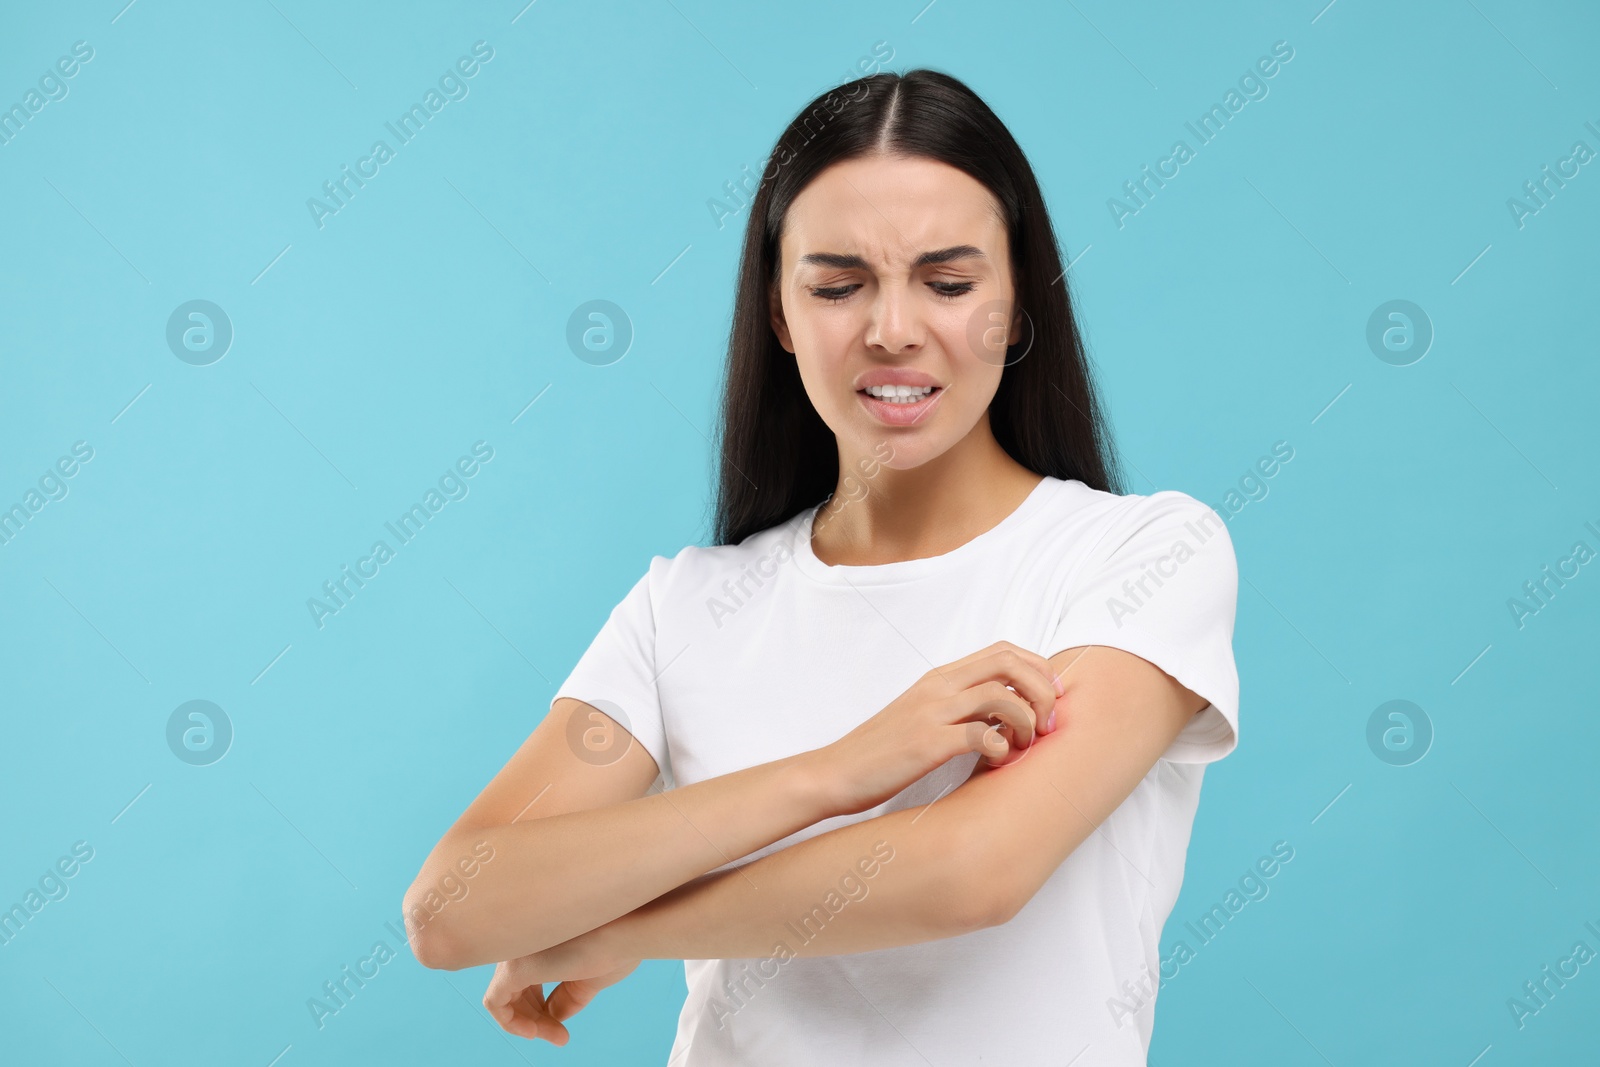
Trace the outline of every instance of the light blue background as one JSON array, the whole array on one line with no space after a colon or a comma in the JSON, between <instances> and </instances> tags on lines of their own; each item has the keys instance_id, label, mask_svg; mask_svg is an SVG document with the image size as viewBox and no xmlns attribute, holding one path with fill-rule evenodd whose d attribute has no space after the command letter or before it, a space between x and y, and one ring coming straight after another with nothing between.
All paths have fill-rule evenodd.
<instances>
[{"instance_id":1,"label":"light blue background","mask_svg":"<svg viewBox=\"0 0 1600 1067\"><path fill-rule=\"evenodd\" d=\"M1600 923L1595 826L1600 565L1591 563L1520 629L1506 602L1600 526L1595 343L1600 164L1591 163L1520 229L1506 203L1580 139L1600 150L1599 17L1592 5L1494 0L1176 5L911 3L777 5L671 2L333 6L290 0L229 5L114 0L10 9L0 25L0 107L16 102L79 39L95 56L0 152L0 506L10 507L80 439L95 455L0 553L5 762L0 906L9 906L80 839L95 856L0 954L0 1010L8 1059L71 1064L664 1063L683 989L679 962L651 961L575 1019L566 1051L501 1035L479 1004L490 970L424 970L386 927L429 848L544 714L552 692L651 556L707 540L715 410L743 212L719 231L706 202L766 156L787 119L886 41L896 70L932 65L966 80L1012 127L1044 184L1135 493L1178 488L1215 505L1278 440L1295 455L1229 524L1242 571L1235 644L1242 685L1242 746L1210 772L1164 951L1279 840L1295 857L1160 994L1152 1063L1541 1065L1592 1056L1600 1029L1600 962L1591 963L1519 1030L1505 1002ZM322 629L305 604L480 439L494 459ZM1106 202L1170 145L1280 39L1295 55L1211 144L1120 230ZM495 57L320 230L305 205L480 38ZM179 762L165 742L167 717L192 698L220 704L236 731L227 757L205 768ZM637 332L625 359L594 367L566 347L568 314L592 298L621 304ZM192 298L221 304L237 332L224 359L192 367L166 347L167 317ZM1366 346L1367 317L1391 298L1421 304L1437 335L1419 363L1392 367ZM1391 698L1415 701L1436 733L1420 763L1387 766L1366 745L1367 718ZM319 1031L305 1003L382 939L401 954ZM1004 1019L1005 990L973 989L973 1021Z\"/></svg>"}]
</instances>

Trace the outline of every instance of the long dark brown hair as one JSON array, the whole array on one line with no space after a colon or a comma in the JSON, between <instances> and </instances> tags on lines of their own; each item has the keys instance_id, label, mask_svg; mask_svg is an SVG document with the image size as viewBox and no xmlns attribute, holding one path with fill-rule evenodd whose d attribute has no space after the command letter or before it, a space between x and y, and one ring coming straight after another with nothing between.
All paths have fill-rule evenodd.
<instances>
[{"instance_id":1,"label":"long dark brown hair","mask_svg":"<svg viewBox=\"0 0 1600 1067\"><path fill-rule=\"evenodd\" d=\"M945 73L917 68L903 74L881 72L832 89L805 106L782 133L766 165L747 217L731 328L719 432L720 473L715 513L715 545L735 544L828 498L839 479L837 441L806 395L794 358L781 346L770 324L770 287L779 277L779 242L787 210L807 184L829 165L878 152L930 158L957 168L984 185L998 201L1006 221L1016 299L1033 326L1009 352L989 414L995 440L1017 462L1038 474L1079 481L1098 490L1122 493L1114 448L1081 342L1054 233L1038 182L1021 148L998 117L969 87Z\"/></svg>"}]
</instances>

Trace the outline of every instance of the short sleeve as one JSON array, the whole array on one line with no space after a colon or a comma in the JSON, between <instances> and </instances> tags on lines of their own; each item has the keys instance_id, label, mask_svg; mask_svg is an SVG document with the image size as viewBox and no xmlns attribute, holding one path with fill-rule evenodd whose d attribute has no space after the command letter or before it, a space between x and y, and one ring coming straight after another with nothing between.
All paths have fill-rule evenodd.
<instances>
[{"instance_id":1,"label":"short sleeve","mask_svg":"<svg viewBox=\"0 0 1600 1067\"><path fill-rule=\"evenodd\" d=\"M1237 563L1226 524L1214 510L1184 493L1169 490L1130 498L1132 504L1116 518L1069 582L1069 591L1046 655L1077 646L1096 645L1115 647L1146 659L1209 702L1180 733L1162 757L1170 762L1204 764L1226 757L1237 746L1239 685L1232 644L1237 598Z\"/></svg>"},{"instance_id":2,"label":"short sleeve","mask_svg":"<svg viewBox=\"0 0 1600 1067\"><path fill-rule=\"evenodd\" d=\"M647 571L619 602L550 701L569 696L589 704L616 720L653 757L660 773L670 782L665 728L657 685L656 646L656 617L653 591L671 560L656 555ZM594 759L612 763L620 754L594 753ZM582 746L581 737L573 743Z\"/></svg>"}]
</instances>

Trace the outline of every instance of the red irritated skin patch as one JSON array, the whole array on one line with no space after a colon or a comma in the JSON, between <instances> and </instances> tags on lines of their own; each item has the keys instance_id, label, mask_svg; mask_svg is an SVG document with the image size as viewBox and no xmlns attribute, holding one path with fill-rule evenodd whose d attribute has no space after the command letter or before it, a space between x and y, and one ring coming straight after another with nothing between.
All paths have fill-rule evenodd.
<instances>
[{"instance_id":1,"label":"red irritated skin patch","mask_svg":"<svg viewBox=\"0 0 1600 1067\"><path fill-rule=\"evenodd\" d=\"M985 773L1003 770L1016 765L1028 757L1034 747L1048 742L1065 729L1070 719L1068 708L1068 703L1071 692L1070 688L1068 693L1056 698L1050 716L1046 718L1047 728L1043 733L1036 730L1032 745L1020 750L1014 749L1004 762L994 766L979 758L968 780ZM1050 718L1054 718L1054 724L1049 726Z\"/></svg>"},{"instance_id":2,"label":"red irritated skin patch","mask_svg":"<svg viewBox=\"0 0 1600 1067\"><path fill-rule=\"evenodd\" d=\"M1173 678L1140 657L1113 647L1084 646L1059 652L1049 661L1066 691L1054 701L1055 727L1036 733L1032 746L1012 752L1003 763L991 765L980 758L967 781L1000 770L1010 769L1028 758L1037 746L1058 744L1054 739L1077 717L1079 743L1094 745L1130 743L1136 745L1141 724L1135 721L1144 702L1165 698L1169 689L1177 689L1190 717L1205 709L1209 701L1186 689ZM1092 669L1073 671L1078 660L1094 653L1096 664ZM1059 757L1066 754L1051 747L1045 750ZM1153 677L1166 685L1151 685L1147 679ZM1142 692L1138 686L1148 686L1152 692Z\"/></svg>"}]
</instances>

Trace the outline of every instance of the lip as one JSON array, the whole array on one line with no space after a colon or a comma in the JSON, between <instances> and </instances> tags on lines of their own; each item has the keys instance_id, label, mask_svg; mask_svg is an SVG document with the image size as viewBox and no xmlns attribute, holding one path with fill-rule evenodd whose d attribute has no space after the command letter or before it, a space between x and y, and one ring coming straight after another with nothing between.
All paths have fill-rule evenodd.
<instances>
[{"instance_id":1,"label":"lip","mask_svg":"<svg viewBox=\"0 0 1600 1067\"><path fill-rule=\"evenodd\" d=\"M855 382L853 388L858 392L872 386L894 385L943 387L941 382L927 373L908 368L879 368L860 375Z\"/></svg>"},{"instance_id":2,"label":"lip","mask_svg":"<svg viewBox=\"0 0 1600 1067\"><path fill-rule=\"evenodd\" d=\"M877 421L886 425L905 426L920 422L945 393L946 389L936 387L934 391L923 399L913 403L891 403L877 399L860 390L856 394L864 407ZM872 382L879 384L938 385L933 382Z\"/></svg>"}]
</instances>

